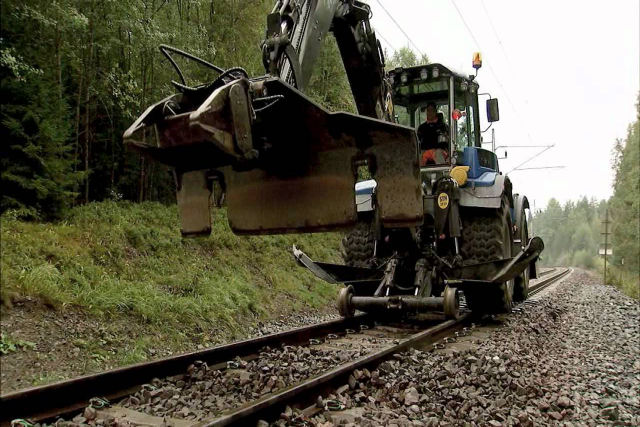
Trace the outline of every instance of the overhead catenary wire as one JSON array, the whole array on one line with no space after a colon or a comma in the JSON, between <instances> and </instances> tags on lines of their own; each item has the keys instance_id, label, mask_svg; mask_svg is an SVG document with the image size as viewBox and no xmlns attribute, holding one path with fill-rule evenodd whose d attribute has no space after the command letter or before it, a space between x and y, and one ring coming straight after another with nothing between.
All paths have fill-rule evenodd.
<instances>
[{"instance_id":1,"label":"overhead catenary wire","mask_svg":"<svg viewBox=\"0 0 640 427\"><path fill-rule=\"evenodd\" d=\"M521 117L517 108L509 95L508 91L504 87L501 82L500 79L490 63L486 64L494 77L498 85L502 90L509 103L516 114L517 117L522 126L524 127L529 141L534 142L527 127ZM468 24L467 23L461 11L458 7L454 0L450 0L467 31L473 40L479 50L482 51L481 45Z\"/></svg>"},{"instance_id":2,"label":"overhead catenary wire","mask_svg":"<svg viewBox=\"0 0 640 427\"><path fill-rule=\"evenodd\" d=\"M519 171L537 170L548 169L563 169L567 166L562 165L559 165L555 166L543 166L537 167L519 168L515 169L509 172L511 173Z\"/></svg>"},{"instance_id":3,"label":"overhead catenary wire","mask_svg":"<svg viewBox=\"0 0 640 427\"><path fill-rule=\"evenodd\" d=\"M426 57L426 56L417 45L409 36L403 29L396 20L391 14L384 6L380 0L376 0L377 2L383 10L391 20L402 33L418 52L419 53L424 57Z\"/></svg>"},{"instance_id":4,"label":"overhead catenary wire","mask_svg":"<svg viewBox=\"0 0 640 427\"><path fill-rule=\"evenodd\" d=\"M481 4L484 12L488 20L489 24L496 39L506 61L512 75L516 73L513 72L513 67L507 54L501 39L493 23L491 16L488 11L485 4L484 0L481 0Z\"/></svg>"},{"instance_id":5,"label":"overhead catenary wire","mask_svg":"<svg viewBox=\"0 0 640 427\"><path fill-rule=\"evenodd\" d=\"M507 63L509 70L510 75L513 80L517 80L514 78L516 75L513 65L510 60L510 58L505 49L501 39L491 17L491 16L487 8L484 0L481 0L481 4L484 12L488 20L490 26L497 41L503 55ZM527 99L525 97L524 101L527 103Z\"/></svg>"},{"instance_id":6,"label":"overhead catenary wire","mask_svg":"<svg viewBox=\"0 0 640 427\"><path fill-rule=\"evenodd\" d=\"M396 51L397 50L394 45L387 40L377 28L376 31L376 35L382 40L394 51Z\"/></svg>"},{"instance_id":7,"label":"overhead catenary wire","mask_svg":"<svg viewBox=\"0 0 640 427\"><path fill-rule=\"evenodd\" d=\"M519 170L520 167L529 162L540 155L549 150L555 146L555 144L547 146L544 149L522 162L505 174L506 175L514 171Z\"/></svg>"}]
</instances>

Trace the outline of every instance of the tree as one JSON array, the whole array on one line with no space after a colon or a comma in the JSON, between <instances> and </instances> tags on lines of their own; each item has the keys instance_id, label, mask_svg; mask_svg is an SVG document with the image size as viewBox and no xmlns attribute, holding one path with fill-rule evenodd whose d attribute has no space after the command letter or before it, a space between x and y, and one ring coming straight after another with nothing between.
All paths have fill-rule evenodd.
<instances>
[{"instance_id":1,"label":"tree","mask_svg":"<svg viewBox=\"0 0 640 427\"><path fill-rule=\"evenodd\" d=\"M82 25L82 20L64 3L41 3L42 8L47 8L47 14L43 14L28 5L17 5L7 1L2 3L3 28L0 49L0 95L3 101L0 123L0 136L3 142L0 149L1 181L3 190L0 209L20 209L33 217L41 216L48 218L60 216L74 197L73 188L82 175L73 170L71 134L71 117L68 100L65 95L62 57L70 46L62 40ZM39 34L40 43L30 43L34 34Z\"/></svg>"},{"instance_id":2,"label":"tree","mask_svg":"<svg viewBox=\"0 0 640 427\"><path fill-rule=\"evenodd\" d=\"M616 141L613 164L615 168L614 193L610 201L610 214L612 221L612 245L614 253L613 263L620 266L624 257L623 269L637 274L640 269L640 140L640 95L639 93L636 108L638 119L628 127L627 136L624 142Z\"/></svg>"},{"instance_id":3,"label":"tree","mask_svg":"<svg viewBox=\"0 0 640 427\"><path fill-rule=\"evenodd\" d=\"M150 104L176 91L169 82L177 77L158 51L158 44L171 44L226 68L241 65L252 75L264 72L259 45L264 36L265 18L272 5L272 0L197 0L170 2L162 0L133 0L129 2L110 0L6 0L1 3L2 21L0 48L0 77L2 81L2 178L3 192L0 209L23 208L56 216L73 202L80 203L112 197L142 200L174 201L173 182L165 167L149 162L124 147L121 136L128 125ZM215 79L215 73L191 63L181 63L189 84Z\"/></svg>"},{"instance_id":4,"label":"tree","mask_svg":"<svg viewBox=\"0 0 640 427\"><path fill-rule=\"evenodd\" d=\"M414 66L427 64L430 62L428 56L422 55L419 57L417 53L413 51L410 47L406 46L394 51L391 57L387 62L387 69L393 69L399 67L410 67Z\"/></svg>"},{"instance_id":5,"label":"tree","mask_svg":"<svg viewBox=\"0 0 640 427\"><path fill-rule=\"evenodd\" d=\"M591 269L596 263L600 234L600 213L606 205L605 201L598 202L594 199L583 197L576 202L568 201L563 206L554 198L549 201L545 210L536 213L533 219L534 231L544 240L545 248L541 260L544 265L576 265Z\"/></svg>"},{"instance_id":6,"label":"tree","mask_svg":"<svg viewBox=\"0 0 640 427\"><path fill-rule=\"evenodd\" d=\"M308 91L312 99L331 110L340 110L355 113L356 109L351 90L337 44L334 37L330 35L325 38L323 49L318 58L317 63L311 78Z\"/></svg>"}]
</instances>

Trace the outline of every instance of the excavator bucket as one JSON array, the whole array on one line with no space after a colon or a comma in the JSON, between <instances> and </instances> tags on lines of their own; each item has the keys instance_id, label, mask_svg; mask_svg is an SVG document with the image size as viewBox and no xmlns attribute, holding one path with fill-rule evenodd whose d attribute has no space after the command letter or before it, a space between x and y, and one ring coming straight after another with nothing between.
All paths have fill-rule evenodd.
<instances>
[{"instance_id":1,"label":"excavator bucket","mask_svg":"<svg viewBox=\"0 0 640 427\"><path fill-rule=\"evenodd\" d=\"M416 135L412 128L353 114L328 112L296 89L277 78L255 79L236 79L212 90L174 95L152 106L125 132L124 139L131 146L159 161L176 169L178 201L182 222L182 230L184 235L200 235L210 233L210 210L212 195L212 180L218 180L225 190L229 224L234 232L240 234L257 234L322 231L351 226L356 222L355 185L358 166L366 163L377 182L377 202L381 221L386 226L413 226L422 221L422 204Z\"/></svg>"}]
</instances>

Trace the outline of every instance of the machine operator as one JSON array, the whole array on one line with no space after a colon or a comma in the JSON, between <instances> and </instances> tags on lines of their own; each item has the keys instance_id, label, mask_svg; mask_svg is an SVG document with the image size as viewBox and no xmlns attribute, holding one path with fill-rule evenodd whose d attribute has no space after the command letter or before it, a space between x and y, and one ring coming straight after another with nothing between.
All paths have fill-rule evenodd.
<instances>
[{"instance_id":1,"label":"machine operator","mask_svg":"<svg viewBox=\"0 0 640 427\"><path fill-rule=\"evenodd\" d=\"M426 107L426 120L417 128L417 135L420 142L420 148L422 153L421 160L422 165L431 164L438 164L446 162L448 158L449 144L449 129L447 125L444 121L441 113L437 113L436 107L435 103L431 102Z\"/></svg>"}]
</instances>

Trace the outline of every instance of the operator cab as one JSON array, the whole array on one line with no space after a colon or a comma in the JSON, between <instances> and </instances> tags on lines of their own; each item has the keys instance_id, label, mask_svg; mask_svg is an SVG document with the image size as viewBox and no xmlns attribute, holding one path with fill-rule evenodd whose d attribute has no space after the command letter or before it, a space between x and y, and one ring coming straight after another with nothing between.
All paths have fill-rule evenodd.
<instances>
[{"instance_id":1,"label":"operator cab","mask_svg":"<svg viewBox=\"0 0 640 427\"><path fill-rule=\"evenodd\" d=\"M477 92L479 86L473 79L454 72L440 64L430 64L407 68L397 68L389 73L392 84L395 122L416 129L420 145L420 164L422 169L449 169L451 165L460 164L457 160L462 158L465 147L481 147Z\"/></svg>"}]
</instances>

